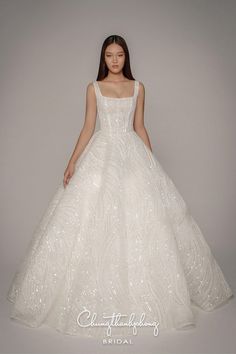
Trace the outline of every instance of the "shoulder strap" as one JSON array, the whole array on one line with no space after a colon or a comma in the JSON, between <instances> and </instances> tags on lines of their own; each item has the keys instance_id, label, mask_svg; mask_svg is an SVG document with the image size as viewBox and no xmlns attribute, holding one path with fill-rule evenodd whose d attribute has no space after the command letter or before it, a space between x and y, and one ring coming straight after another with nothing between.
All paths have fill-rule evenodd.
<instances>
[{"instance_id":1,"label":"shoulder strap","mask_svg":"<svg viewBox=\"0 0 236 354\"><path fill-rule=\"evenodd\" d=\"M139 89L139 81L135 80L135 89L134 96L136 97L138 95Z\"/></svg>"},{"instance_id":2,"label":"shoulder strap","mask_svg":"<svg viewBox=\"0 0 236 354\"><path fill-rule=\"evenodd\" d=\"M99 95L99 90L98 86L97 81L93 81L93 85L95 90L95 93L98 98Z\"/></svg>"}]
</instances>

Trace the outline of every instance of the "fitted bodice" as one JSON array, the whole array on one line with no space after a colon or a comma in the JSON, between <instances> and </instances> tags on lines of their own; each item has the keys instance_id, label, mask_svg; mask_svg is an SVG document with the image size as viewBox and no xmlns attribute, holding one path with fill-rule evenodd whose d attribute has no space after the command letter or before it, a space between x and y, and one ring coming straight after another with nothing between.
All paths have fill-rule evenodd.
<instances>
[{"instance_id":1,"label":"fitted bodice","mask_svg":"<svg viewBox=\"0 0 236 354\"><path fill-rule=\"evenodd\" d=\"M97 101L97 113L100 123L100 129L105 133L111 134L111 135L133 131L133 122L136 105L136 101L138 93L139 85L138 81L134 80L134 92L133 96L121 98L117 98L105 96L102 95L98 82L96 81L93 82L94 87Z\"/></svg>"}]
</instances>

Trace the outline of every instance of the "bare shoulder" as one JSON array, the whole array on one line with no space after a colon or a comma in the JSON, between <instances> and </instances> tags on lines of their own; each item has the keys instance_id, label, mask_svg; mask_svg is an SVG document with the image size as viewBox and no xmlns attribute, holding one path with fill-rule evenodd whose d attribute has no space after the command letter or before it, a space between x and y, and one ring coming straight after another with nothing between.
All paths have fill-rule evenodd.
<instances>
[{"instance_id":1,"label":"bare shoulder","mask_svg":"<svg viewBox=\"0 0 236 354\"><path fill-rule=\"evenodd\" d=\"M87 90L94 90L94 85L93 81L92 81L88 83L87 86Z\"/></svg>"},{"instance_id":2,"label":"bare shoulder","mask_svg":"<svg viewBox=\"0 0 236 354\"><path fill-rule=\"evenodd\" d=\"M145 87L142 81L139 81L139 86L140 90L141 90L145 91Z\"/></svg>"},{"instance_id":3,"label":"bare shoulder","mask_svg":"<svg viewBox=\"0 0 236 354\"><path fill-rule=\"evenodd\" d=\"M95 91L93 81L91 83L90 81L87 85L86 90L88 95L94 95L95 93Z\"/></svg>"},{"instance_id":4,"label":"bare shoulder","mask_svg":"<svg viewBox=\"0 0 236 354\"><path fill-rule=\"evenodd\" d=\"M138 95L140 96L144 96L145 94L145 87L142 81L139 81L139 88Z\"/></svg>"}]
</instances>

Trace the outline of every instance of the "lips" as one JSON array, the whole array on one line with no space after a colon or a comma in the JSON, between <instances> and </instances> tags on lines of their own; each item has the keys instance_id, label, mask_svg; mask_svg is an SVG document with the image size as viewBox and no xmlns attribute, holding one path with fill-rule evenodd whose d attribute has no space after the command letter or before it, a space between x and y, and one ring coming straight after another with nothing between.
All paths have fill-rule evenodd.
<instances>
[{"instance_id":1,"label":"lips","mask_svg":"<svg viewBox=\"0 0 236 354\"><path fill-rule=\"evenodd\" d=\"M113 68L114 66L114 68L119 66L117 65L112 65Z\"/></svg>"}]
</instances>

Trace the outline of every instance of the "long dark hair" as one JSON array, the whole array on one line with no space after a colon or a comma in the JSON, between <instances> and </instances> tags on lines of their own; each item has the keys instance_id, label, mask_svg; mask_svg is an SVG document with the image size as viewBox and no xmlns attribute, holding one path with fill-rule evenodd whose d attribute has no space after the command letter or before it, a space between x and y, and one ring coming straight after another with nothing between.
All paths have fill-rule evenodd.
<instances>
[{"instance_id":1,"label":"long dark hair","mask_svg":"<svg viewBox=\"0 0 236 354\"><path fill-rule=\"evenodd\" d=\"M103 80L108 74L108 68L105 62L105 51L108 45L109 45L115 42L116 43L122 47L125 53L125 60L123 68L123 73L125 77L131 80L135 80L135 79L132 74L130 66L130 62L129 51L125 39L118 35L111 35L104 40L101 51L99 69L97 77L97 81Z\"/></svg>"}]
</instances>

